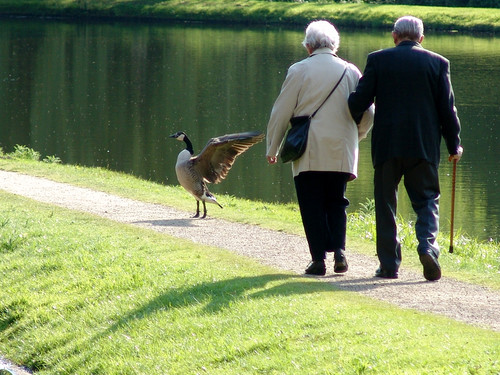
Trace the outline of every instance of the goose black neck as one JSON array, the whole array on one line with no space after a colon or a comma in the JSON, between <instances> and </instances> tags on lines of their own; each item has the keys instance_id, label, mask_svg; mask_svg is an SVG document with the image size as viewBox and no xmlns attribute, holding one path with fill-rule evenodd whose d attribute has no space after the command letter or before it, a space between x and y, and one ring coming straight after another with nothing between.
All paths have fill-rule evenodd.
<instances>
[{"instance_id":1,"label":"goose black neck","mask_svg":"<svg viewBox=\"0 0 500 375\"><path fill-rule=\"evenodd\" d=\"M191 142L187 136L185 134L184 139L185 144L186 142L186 148L190 153L192 156L194 153L194 151L193 146Z\"/></svg>"}]
</instances>

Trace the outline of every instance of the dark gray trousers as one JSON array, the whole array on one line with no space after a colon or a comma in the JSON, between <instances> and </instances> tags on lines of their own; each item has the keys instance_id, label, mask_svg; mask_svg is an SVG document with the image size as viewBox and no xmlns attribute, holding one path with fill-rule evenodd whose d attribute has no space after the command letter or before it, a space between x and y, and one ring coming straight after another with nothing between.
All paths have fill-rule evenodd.
<instances>
[{"instance_id":1,"label":"dark gray trousers","mask_svg":"<svg viewBox=\"0 0 500 375\"><path fill-rule=\"evenodd\" d=\"M440 191L438 173L438 167L423 159L411 158L393 158L375 167L374 181L375 189L374 193L376 212L377 253L381 266L389 271L397 271L401 263L401 247L397 234L396 218L398 185L403 177L406 190L411 202L413 209L417 215L415 226L415 233L419 244L417 250L419 254L432 253L437 257L439 256L439 249L436 239L439 229L439 203Z\"/></svg>"}]
</instances>

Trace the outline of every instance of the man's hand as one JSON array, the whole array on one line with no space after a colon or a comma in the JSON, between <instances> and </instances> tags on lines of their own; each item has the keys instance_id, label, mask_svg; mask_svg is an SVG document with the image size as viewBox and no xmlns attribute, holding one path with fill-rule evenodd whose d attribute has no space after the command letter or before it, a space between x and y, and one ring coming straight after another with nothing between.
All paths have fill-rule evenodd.
<instances>
[{"instance_id":1,"label":"man's hand","mask_svg":"<svg viewBox=\"0 0 500 375\"><path fill-rule=\"evenodd\" d=\"M448 160L451 162L452 161L456 160L457 162L461 159L463 152L463 147L461 146L459 146L457 154L451 155L450 155Z\"/></svg>"}]
</instances>

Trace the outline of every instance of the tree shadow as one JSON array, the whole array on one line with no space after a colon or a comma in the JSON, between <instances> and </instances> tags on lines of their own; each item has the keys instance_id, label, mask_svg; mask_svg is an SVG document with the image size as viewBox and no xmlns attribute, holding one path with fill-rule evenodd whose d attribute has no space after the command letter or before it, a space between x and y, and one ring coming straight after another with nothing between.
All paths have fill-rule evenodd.
<instances>
[{"instance_id":1,"label":"tree shadow","mask_svg":"<svg viewBox=\"0 0 500 375\"><path fill-rule=\"evenodd\" d=\"M98 336L106 336L118 330L122 327L130 325L135 320L143 319L159 311L166 311L196 305L202 305L201 314L216 314L239 299L258 299L276 296L285 296L299 294L308 294L320 291L330 291L334 290L329 283L292 281L283 283L266 289L266 284L276 281L291 279L297 280L300 276L283 274L270 274L268 275L241 277L213 282L207 282L184 288L175 289L164 292L145 304L125 315ZM252 290L256 292L248 294Z\"/></svg>"},{"instance_id":2,"label":"tree shadow","mask_svg":"<svg viewBox=\"0 0 500 375\"><path fill-rule=\"evenodd\" d=\"M110 336L120 330L125 329L136 321L147 318L159 312L197 305L202 305L200 313L208 315L216 314L225 308L229 307L236 301L240 299L260 299L301 294L305 295L320 292L334 291L335 289L330 283L302 281L300 275L282 273L284 274L271 274L256 276L240 277L212 282L206 282L190 286L167 290L148 302L124 315L112 325L102 331L90 336L88 340L95 343ZM69 373L77 372L88 360L94 354L90 351L84 354L77 352L77 347L72 347L68 350L78 358L68 368ZM266 287L269 283L283 281L277 285ZM72 341L68 341L67 345L73 346Z\"/></svg>"}]
</instances>

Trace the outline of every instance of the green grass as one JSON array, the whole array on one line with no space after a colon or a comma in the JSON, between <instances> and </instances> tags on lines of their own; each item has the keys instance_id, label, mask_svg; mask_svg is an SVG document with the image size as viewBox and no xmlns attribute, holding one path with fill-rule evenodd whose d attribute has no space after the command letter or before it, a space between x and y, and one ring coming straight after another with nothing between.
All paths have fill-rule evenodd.
<instances>
[{"instance_id":1,"label":"green grass","mask_svg":"<svg viewBox=\"0 0 500 375\"><path fill-rule=\"evenodd\" d=\"M397 308L355 294L337 290L330 284L278 271L220 249L204 246L142 229L59 208L0 192L0 307L0 352L11 360L28 366L40 374L392 374L497 374L500 370L500 334L459 323L445 318Z\"/></svg>"},{"instance_id":2,"label":"green grass","mask_svg":"<svg viewBox=\"0 0 500 375\"><path fill-rule=\"evenodd\" d=\"M494 32L500 30L500 9L431 7L423 6L388 5L363 4L349 3L345 4L328 1L308 2L276 2L261 0L174 0L164 1L118 0L113 1L97 0L1 0L0 5L0 14L44 16L89 17L106 17L134 19L182 20L235 23L304 25L314 19L323 18L330 19L338 26L387 28L392 26L397 17L409 14L422 18L427 28L446 30L461 30Z\"/></svg>"},{"instance_id":3,"label":"green grass","mask_svg":"<svg viewBox=\"0 0 500 375\"><path fill-rule=\"evenodd\" d=\"M64 165L50 160L59 158L53 156L44 158L45 163L37 161L40 156L33 158L33 150L26 150L20 156L17 148L11 155L2 155L0 150L0 169L20 172L71 184L103 191L125 197L152 203L162 204L184 210L189 214L194 213L195 205L193 198L179 186L166 186L149 181L142 180L126 174L114 172L100 168L86 168L78 166ZM449 240L449 233L440 233L439 242L442 250L440 260L445 276L490 287L500 291L500 244L494 241L484 242L462 235L458 228L454 237L454 254L448 254ZM209 212L210 216L238 222L256 225L274 230L303 235L303 230L297 203L282 204L242 199L222 194L218 199L224 206L223 210L212 208ZM348 250L375 256L375 223L373 201L368 201L362 210L348 214L347 242ZM421 268L416 251L417 244L414 232L413 223L400 219L398 224L405 267L410 267L420 272Z\"/></svg>"}]
</instances>

